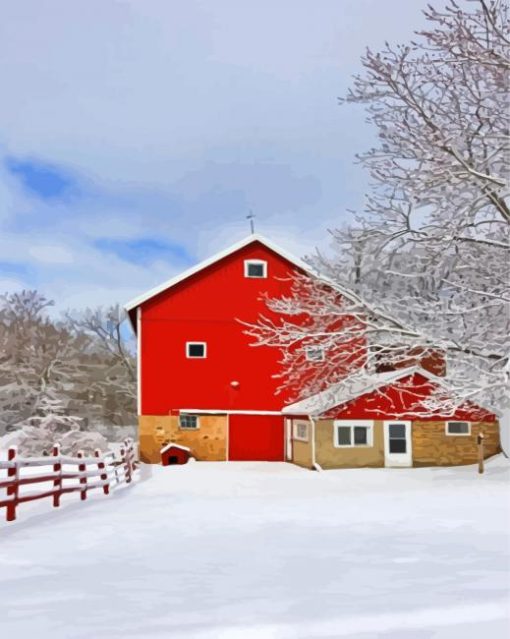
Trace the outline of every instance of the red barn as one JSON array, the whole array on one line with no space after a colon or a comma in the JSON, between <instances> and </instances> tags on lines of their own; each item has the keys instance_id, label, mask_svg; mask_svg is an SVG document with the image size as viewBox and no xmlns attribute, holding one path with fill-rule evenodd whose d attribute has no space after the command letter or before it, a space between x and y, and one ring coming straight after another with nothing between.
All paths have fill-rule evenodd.
<instances>
[{"instance_id":1,"label":"red barn","mask_svg":"<svg viewBox=\"0 0 510 639\"><path fill-rule=\"evenodd\" d=\"M276 298L290 293L293 273L315 275L305 264L256 234L251 236L134 300L126 306L138 340L138 380L139 450L142 461L160 463L162 449L171 444L188 448L196 460L230 460L291 461L311 468L318 464L325 468L367 465L422 465L472 463L477 454L476 441L481 432L487 437L486 455L499 451L499 425L494 414L472 406L449 416L433 415L419 419L407 414L409 400L426 393L442 380L429 372L420 351L411 351L401 366L420 361L421 369L405 368L394 371L376 370L373 387L359 389L351 396L338 395L330 388L315 396L290 405L287 393L274 394L280 381L274 377L280 370L278 349L253 345L240 320L254 324L261 313L277 322L278 316L270 312L263 299L264 295ZM336 398L321 416L313 409L315 401L321 397ZM431 370L444 374L444 363L439 355L429 362ZM408 397L392 385L402 378L407 379Z\"/></svg>"},{"instance_id":2,"label":"red barn","mask_svg":"<svg viewBox=\"0 0 510 639\"><path fill-rule=\"evenodd\" d=\"M159 463L161 448L170 442L188 446L197 460L284 460L285 434L281 410L288 398L283 394L275 396L278 381L272 376L279 371L279 350L268 347L253 347L239 320L254 323L260 313L271 316L262 298L264 294L277 298L290 292L292 273L309 271L308 266L260 236L251 236L132 301L126 307L138 340L139 389L138 396L140 455L144 461Z\"/></svg>"}]
</instances>

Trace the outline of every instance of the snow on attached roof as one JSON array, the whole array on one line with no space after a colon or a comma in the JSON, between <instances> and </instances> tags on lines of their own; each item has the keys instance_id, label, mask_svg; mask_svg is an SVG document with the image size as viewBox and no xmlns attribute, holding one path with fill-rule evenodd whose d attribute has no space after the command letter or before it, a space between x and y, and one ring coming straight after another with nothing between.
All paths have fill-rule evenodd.
<instances>
[{"instance_id":1,"label":"snow on attached roof","mask_svg":"<svg viewBox=\"0 0 510 639\"><path fill-rule=\"evenodd\" d=\"M283 414L299 415L320 414L370 392L404 378L417 373L439 384L444 385L444 380L418 366L409 367L382 373L375 373L370 375L362 374L344 380L319 393L284 407L282 411Z\"/></svg>"},{"instance_id":2,"label":"snow on attached roof","mask_svg":"<svg viewBox=\"0 0 510 639\"><path fill-rule=\"evenodd\" d=\"M181 450L183 450L187 452L191 452L191 449L185 446L170 442L170 443L163 447L160 451L160 453L163 453L167 451L171 448L177 448Z\"/></svg>"},{"instance_id":3,"label":"snow on attached roof","mask_svg":"<svg viewBox=\"0 0 510 639\"><path fill-rule=\"evenodd\" d=\"M129 312L151 298L168 289L224 258L256 241L260 243L310 275L318 277L342 293L347 297L352 297L352 293L327 278L323 276L317 271L313 269L301 259L294 256L272 242L260 234L251 234L242 240L234 244L222 251L201 262L141 295L133 299L124 306L125 310Z\"/></svg>"}]
</instances>

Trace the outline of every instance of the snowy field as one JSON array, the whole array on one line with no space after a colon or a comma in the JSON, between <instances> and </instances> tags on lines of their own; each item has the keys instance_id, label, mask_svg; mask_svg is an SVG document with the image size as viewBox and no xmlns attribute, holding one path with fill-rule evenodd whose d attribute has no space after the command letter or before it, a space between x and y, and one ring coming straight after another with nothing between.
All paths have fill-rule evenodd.
<instances>
[{"instance_id":1,"label":"snowy field","mask_svg":"<svg viewBox=\"0 0 510 639\"><path fill-rule=\"evenodd\" d=\"M60 510L52 510L49 500L20 506L18 522L0 525L0 637L51 639L180 638L215 639L313 639L342 637L400 639L428 639L505 638L509 636L509 588L510 462L501 456L488 462L485 476L477 476L474 466L451 469L362 469L313 473L288 464L238 463L194 463L181 467L143 467L145 479L108 497L96 493L85 505L71 495Z\"/></svg>"}]
</instances>

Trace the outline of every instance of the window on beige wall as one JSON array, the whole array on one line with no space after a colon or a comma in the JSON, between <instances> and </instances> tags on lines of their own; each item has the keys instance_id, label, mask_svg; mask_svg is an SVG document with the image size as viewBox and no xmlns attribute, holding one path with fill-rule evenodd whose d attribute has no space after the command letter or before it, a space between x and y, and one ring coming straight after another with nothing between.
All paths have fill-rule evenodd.
<instances>
[{"instance_id":1,"label":"window on beige wall","mask_svg":"<svg viewBox=\"0 0 510 639\"><path fill-rule=\"evenodd\" d=\"M367 420L334 420L334 446L338 448L347 447L369 447L373 446L373 421Z\"/></svg>"},{"instance_id":2,"label":"window on beige wall","mask_svg":"<svg viewBox=\"0 0 510 639\"><path fill-rule=\"evenodd\" d=\"M302 420L300 421L295 421L293 425L294 439L300 441L309 441L309 422Z\"/></svg>"},{"instance_id":3,"label":"window on beige wall","mask_svg":"<svg viewBox=\"0 0 510 639\"><path fill-rule=\"evenodd\" d=\"M181 414L179 417L179 428L185 430L195 430L199 429L199 419L197 415L185 414Z\"/></svg>"},{"instance_id":4,"label":"window on beige wall","mask_svg":"<svg viewBox=\"0 0 510 639\"><path fill-rule=\"evenodd\" d=\"M457 436L469 436L471 433L471 426L470 422L462 421L447 421L445 427L446 435Z\"/></svg>"}]
</instances>

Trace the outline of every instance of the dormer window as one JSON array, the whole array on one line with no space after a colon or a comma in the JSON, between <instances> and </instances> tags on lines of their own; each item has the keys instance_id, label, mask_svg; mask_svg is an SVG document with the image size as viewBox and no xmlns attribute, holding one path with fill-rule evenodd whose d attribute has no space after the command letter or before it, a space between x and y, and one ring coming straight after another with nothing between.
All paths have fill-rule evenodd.
<instances>
[{"instance_id":1,"label":"dormer window","mask_svg":"<svg viewBox=\"0 0 510 639\"><path fill-rule=\"evenodd\" d=\"M207 354L207 344L204 342L186 342L186 357L195 359L206 358Z\"/></svg>"},{"instance_id":2,"label":"dormer window","mask_svg":"<svg viewBox=\"0 0 510 639\"><path fill-rule=\"evenodd\" d=\"M267 262L262 260L251 259L244 261L244 276L247 278L267 278Z\"/></svg>"}]
</instances>

